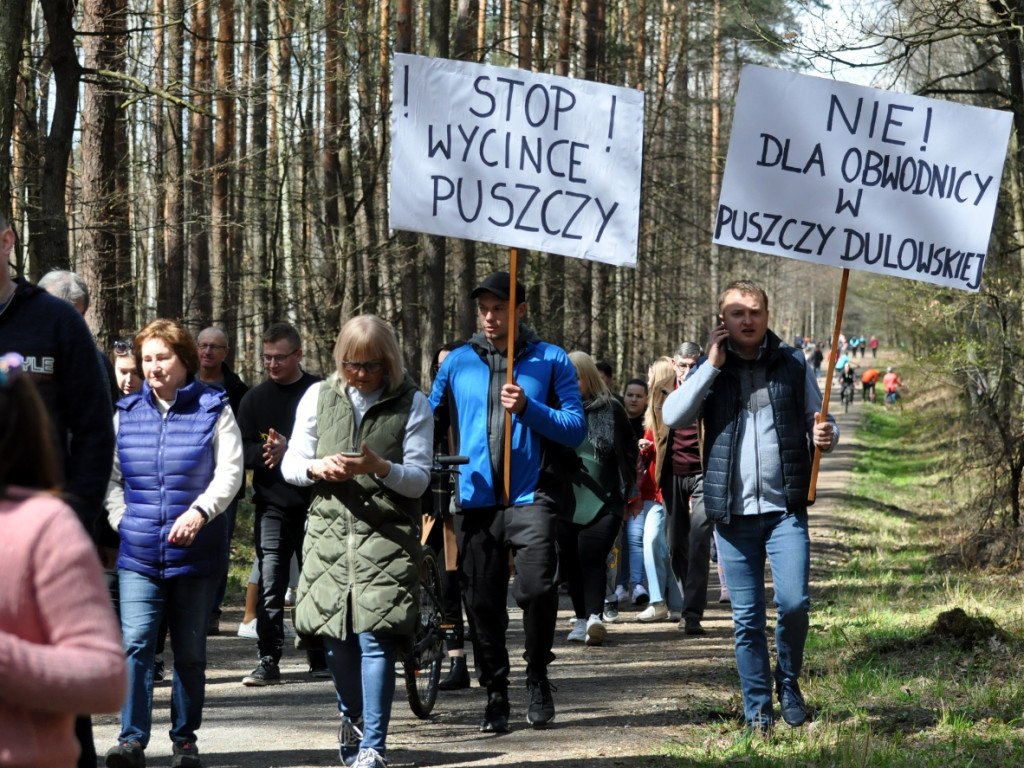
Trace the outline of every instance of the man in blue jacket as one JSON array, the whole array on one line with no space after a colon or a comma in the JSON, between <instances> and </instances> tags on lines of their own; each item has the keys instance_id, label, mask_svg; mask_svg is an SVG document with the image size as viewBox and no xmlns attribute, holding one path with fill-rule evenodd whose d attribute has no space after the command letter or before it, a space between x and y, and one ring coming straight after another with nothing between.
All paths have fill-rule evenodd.
<instances>
[{"instance_id":1,"label":"man in blue jacket","mask_svg":"<svg viewBox=\"0 0 1024 768\"><path fill-rule=\"evenodd\" d=\"M707 518L715 523L733 614L736 658L748 731L766 734L774 727L773 692L779 697L783 720L792 727L803 725L809 715L798 683L809 624L809 572L810 546L808 516L812 445L829 452L840 436L832 418L818 423L823 399L815 377L802 352L789 347L768 329L768 298L761 286L745 280L728 285L719 299L720 324L710 333L706 353L663 405L663 419L672 429L687 426L699 415L703 426L704 501ZM767 642L764 563L770 561L777 614L776 631L777 661L773 675Z\"/></svg>"},{"instance_id":2,"label":"man in blue jacket","mask_svg":"<svg viewBox=\"0 0 1024 768\"><path fill-rule=\"evenodd\" d=\"M447 356L436 378L431 396L438 430L452 429L454 451L470 456L470 463L462 469L459 482L459 513L456 518L460 579L473 632L474 656L489 697L480 731L507 733L509 657L506 645L509 551L514 557L513 596L523 611L528 701L527 721L540 728L554 720L555 710L547 675L557 615L556 564L556 516L566 500L566 476L560 457L584 440L586 428L575 368L562 348L542 342L535 332L520 322L526 314L525 289L518 284L514 304L510 299L510 275L504 271L490 275L472 293L483 330ZM504 488L505 413L511 413L511 487ZM506 384L510 322L517 322L513 359L514 384Z\"/></svg>"}]
</instances>

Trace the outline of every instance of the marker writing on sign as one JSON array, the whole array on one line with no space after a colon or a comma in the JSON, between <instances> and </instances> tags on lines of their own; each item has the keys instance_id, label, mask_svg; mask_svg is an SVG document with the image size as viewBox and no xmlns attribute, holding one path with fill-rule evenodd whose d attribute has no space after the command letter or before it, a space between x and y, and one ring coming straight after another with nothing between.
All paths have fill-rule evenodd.
<instances>
[{"instance_id":1,"label":"marker writing on sign","mask_svg":"<svg viewBox=\"0 0 1024 768\"><path fill-rule=\"evenodd\" d=\"M608 135L609 143L613 138L614 124L616 107L617 101L617 97L613 95L611 98L611 106L609 120ZM610 143L606 148L606 152L610 152L611 148Z\"/></svg>"}]
</instances>

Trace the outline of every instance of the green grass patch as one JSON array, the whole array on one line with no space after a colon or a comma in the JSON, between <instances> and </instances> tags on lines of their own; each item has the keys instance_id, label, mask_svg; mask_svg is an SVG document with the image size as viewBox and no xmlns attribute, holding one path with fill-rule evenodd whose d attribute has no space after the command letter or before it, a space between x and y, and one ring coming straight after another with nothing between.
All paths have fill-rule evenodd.
<instances>
[{"instance_id":1,"label":"green grass patch","mask_svg":"<svg viewBox=\"0 0 1024 768\"><path fill-rule=\"evenodd\" d=\"M680 766L773 766L914 768L1024 765L1024 610L1020 596L1024 587L1019 573L974 571L960 566L947 536L955 528L946 477L955 446L938 418L910 409L864 408L850 485L834 507L840 556L815 567L812 613L802 688L815 716L812 725L792 730L780 722L773 738L745 739L738 723L693 726L693 737L666 748ZM953 608L963 609L963 625L950 621Z\"/></svg>"}]
</instances>

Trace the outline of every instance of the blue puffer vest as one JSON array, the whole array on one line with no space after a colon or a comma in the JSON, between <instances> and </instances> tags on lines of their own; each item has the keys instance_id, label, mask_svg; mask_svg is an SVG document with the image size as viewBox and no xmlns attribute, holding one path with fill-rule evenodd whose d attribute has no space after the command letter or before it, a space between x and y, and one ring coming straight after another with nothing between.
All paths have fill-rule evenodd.
<instances>
[{"instance_id":1,"label":"blue puffer vest","mask_svg":"<svg viewBox=\"0 0 1024 768\"><path fill-rule=\"evenodd\" d=\"M788 347L769 331L767 347L764 351L767 385L780 451L787 509L792 512L808 507L811 468L810 445L804 421L806 363L801 352ZM704 491L705 510L709 520L728 524L730 517L730 490L738 437L737 426L741 417L740 384L732 367L733 359L731 354L703 404L705 470Z\"/></svg>"},{"instance_id":2,"label":"blue puffer vest","mask_svg":"<svg viewBox=\"0 0 1024 768\"><path fill-rule=\"evenodd\" d=\"M152 389L144 382L142 392L118 400L119 417L117 447L124 483L126 510L119 526L121 540L118 567L161 579L222 573L227 564L227 520L222 516L215 517L201 529L191 546L185 547L168 543L168 536L175 521L210 484L214 468L213 440L218 419L227 402L227 394L193 379L178 391L175 402L164 418L154 403Z\"/></svg>"}]
</instances>

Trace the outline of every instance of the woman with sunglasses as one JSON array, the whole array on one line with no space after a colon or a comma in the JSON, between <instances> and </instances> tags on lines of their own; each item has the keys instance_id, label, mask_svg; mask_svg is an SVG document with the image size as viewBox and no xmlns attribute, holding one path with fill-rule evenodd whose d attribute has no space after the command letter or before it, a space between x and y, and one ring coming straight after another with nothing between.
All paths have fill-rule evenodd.
<instances>
[{"instance_id":1,"label":"woman with sunglasses","mask_svg":"<svg viewBox=\"0 0 1024 768\"><path fill-rule=\"evenodd\" d=\"M318 386L310 387L298 405L294 427L281 467L285 481L313 486L294 621L299 634L321 637L335 686L341 718L338 753L344 764L365 768L384 768L387 732L395 687L396 654L412 639L419 604L420 498L429 483L433 426L430 404L403 369L402 356L393 328L376 316L366 315L350 319L341 329L334 352L337 371Z\"/></svg>"}]
</instances>

